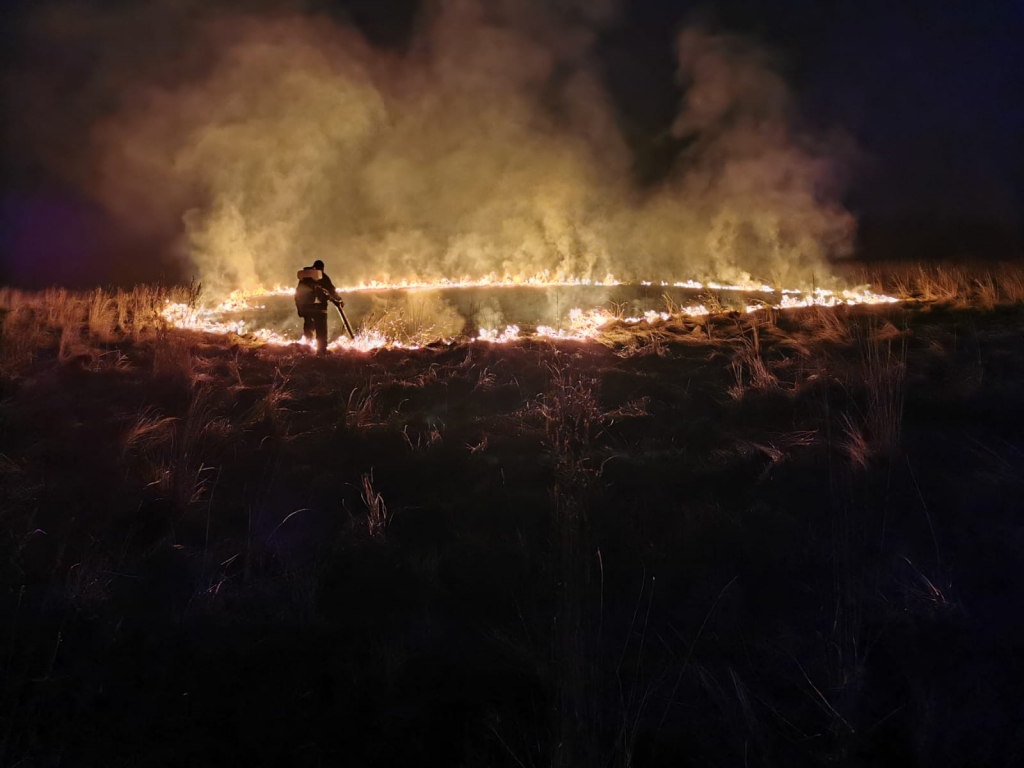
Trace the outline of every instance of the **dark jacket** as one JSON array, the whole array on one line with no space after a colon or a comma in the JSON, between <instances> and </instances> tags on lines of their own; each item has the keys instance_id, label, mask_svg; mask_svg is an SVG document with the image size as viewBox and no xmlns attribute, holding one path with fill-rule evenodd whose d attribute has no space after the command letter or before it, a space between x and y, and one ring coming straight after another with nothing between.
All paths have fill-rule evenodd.
<instances>
[{"instance_id":1,"label":"dark jacket","mask_svg":"<svg viewBox=\"0 0 1024 768\"><path fill-rule=\"evenodd\" d=\"M318 281L308 278L300 280L295 296L296 307L300 315L326 312L328 302L341 300L337 290L327 274L321 270L322 278ZM310 266L304 269L312 269Z\"/></svg>"}]
</instances>

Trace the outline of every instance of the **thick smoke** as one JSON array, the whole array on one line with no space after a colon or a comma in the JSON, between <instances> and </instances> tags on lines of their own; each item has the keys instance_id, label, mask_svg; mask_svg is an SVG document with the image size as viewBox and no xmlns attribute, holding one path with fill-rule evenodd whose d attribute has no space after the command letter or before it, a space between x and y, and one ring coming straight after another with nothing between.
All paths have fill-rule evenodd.
<instances>
[{"instance_id":1,"label":"thick smoke","mask_svg":"<svg viewBox=\"0 0 1024 768\"><path fill-rule=\"evenodd\" d=\"M704 260L704 270L739 279L749 272L760 278L775 277L783 281L804 281L815 268L821 272L825 258L846 256L850 252L856 222L834 199L828 199L833 173L828 157L814 154L790 133L792 106L789 91L764 54L735 36L713 36L699 29L689 29L679 36L679 76L685 91L684 105L673 126L673 134L693 141L668 195L667 205L686 211L687 224L680 229L694 239L685 249Z\"/></svg>"},{"instance_id":2,"label":"thick smoke","mask_svg":"<svg viewBox=\"0 0 1024 768\"><path fill-rule=\"evenodd\" d=\"M456 0L429 5L408 51L376 50L353 28L305 15L208 15L186 28L189 54L164 55L160 68L117 72L117 108L91 128L87 168L76 180L120 220L143 229L178 222L184 247L202 278L213 290L293 282L295 269L320 257L337 284L379 279L556 274L567 276L672 279L753 277L803 283L827 271L826 259L846 253L853 237L853 220L831 197L829 160L791 133L792 105L786 86L763 55L742 40L689 28L677 38L681 108L672 130L687 146L657 188L640 189L631 180L631 159L592 53L596 26L612 18L611 7L564 3L553 5ZM168 76L181 56L181 77Z\"/></svg>"}]
</instances>

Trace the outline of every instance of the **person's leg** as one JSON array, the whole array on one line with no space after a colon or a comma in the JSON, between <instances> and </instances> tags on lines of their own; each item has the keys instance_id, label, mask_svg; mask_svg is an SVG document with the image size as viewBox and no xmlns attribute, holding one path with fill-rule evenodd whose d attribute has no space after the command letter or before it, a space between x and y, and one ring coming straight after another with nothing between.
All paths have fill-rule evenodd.
<instances>
[{"instance_id":1,"label":"person's leg","mask_svg":"<svg viewBox=\"0 0 1024 768\"><path fill-rule=\"evenodd\" d=\"M323 312L316 315L316 331L318 351L321 354L326 353L328 344L327 333L327 313Z\"/></svg>"},{"instance_id":2,"label":"person's leg","mask_svg":"<svg viewBox=\"0 0 1024 768\"><path fill-rule=\"evenodd\" d=\"M312 316L308 315L303 315L303 339L308 342L312 340L315 329L315 324Z\"/></svg>"}]
</instances>

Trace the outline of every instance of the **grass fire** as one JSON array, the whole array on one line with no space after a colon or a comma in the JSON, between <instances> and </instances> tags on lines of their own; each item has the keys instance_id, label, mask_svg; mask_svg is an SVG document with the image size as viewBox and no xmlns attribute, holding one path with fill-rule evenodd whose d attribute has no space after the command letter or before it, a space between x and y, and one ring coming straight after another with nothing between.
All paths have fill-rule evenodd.
<instances>
[{"instance_id":1,"label":"grass fire","mask_svg":"<svg viewBox=\"0 0 1024 768\"><path fill-rule=\"evenodd\" d=\"M1016 2L928 4L646 0L11 0L0 72L6 117L0 164L0 768L175 766L594 768L1005 767L1024 764L1024 165L1021 147L1024 19Z\"/></svg>"},{"instance_id":2,"label":"grass fire","mask_svg":"<svg viewBox=\"0 0 1024 768\"><path fill-rule=\"evenodd\" d=\"M524 278L495 278L396 282L376 281L340 289L342 293L360 300L356 305L368 316L358 337L337 337L331 348L377 349L384 346L410 348L458 335L467 326L478 329L478 341L507 341L519 338L525 326L536 336L555 339L595 340L610 322L628 326L668 321L674 316L702 316L725 310L723 294L730 307L749 314L764 309L892 303L899 300L862 289L831 290L820 287L808 290L778 289L763 284L725 285L718 283L647 281L625 284L610 275L600 282L542 274ZM217 333L247 334L256 340L278 345L298 342L296 335L269 328L291 325L291 303L280 298L294 296L294 288L240 288L209 305L168 301L160 314L173 327ZM502 327L490 327L498 318L512 321ZM575 304L604 302L585 309Z\"/></svg>"}]
</instances>

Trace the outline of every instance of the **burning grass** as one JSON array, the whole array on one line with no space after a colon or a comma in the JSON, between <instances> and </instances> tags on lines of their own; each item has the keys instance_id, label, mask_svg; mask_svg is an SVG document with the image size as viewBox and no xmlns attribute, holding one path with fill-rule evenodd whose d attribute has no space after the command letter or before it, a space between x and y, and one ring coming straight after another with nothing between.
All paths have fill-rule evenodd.
<instances>
[{"instance_id":1,"label":"burning grass","mask_svg":"<svg viewBox=\"0 0 1024 768\"><path fill-rule=\"evenodd\" d=\"M298 339L230 317L231 313L250 308L262 297L290 294L287 288L238 290L210 309L201 301L201 286L196 282L174 289L141 286L131 291L118 290L75 293L55 288L38 294L0 288L0 312L4 312L2 365L11 372L29 365L37 352L55 342L61 360L89 359L88 349L150 338L168 327L241 337L246 343L283 345L301 343ZM560 327L539 325L532 333L543 338L565 340L600 340L644 354L659 354L665 334L656 329L670 322L687 321L730 311L721 303L722 292L759 292L762 298L746 303L745 312L754 314L806 307L818 307L819 332L844 333L844 327L829 310L837 306L907 301L986 309L1024 302L1024 271L1008 264L991 269L970 272L956 267L908 267L860 273L856 279L882 286L897 299L866 290L816 289L804 292L753 283L742 285L701 284L695 281L659 284L696 291L696 303L682 303L665 293L663 311L649 310L637 317L604 308L567 310L566 323ZM380 301L361 321L356 341L338 338L331 348L369 351L385 347L413 349L435 341L468 338L494 343L507 343L527 336L519 325L482 329L464 336L464 321L450 306L428 302L418 292L439 289L578 287L591 284L585 280L540 275L529 278L488 278L430 283L378 282L341 289L344 293L403 289L411 292L403 301ZM594 286L619 286L623 284L609 276Z\"/></svg>"},{"instance_id":2,"label":"burning grass","mask_svg":"<svg viewBox=\"0 0 1024 768\"><path fill-rule=\"evenodd\" d=\"M1018 725L1005 713L1024 681L1015 671L1024 635L1019 514L1024 316L1001 283L980 278L987 299L962 312L924 304L792 308L698 315L667 305L649 317L581 313L557 331L486 343L472 331L445 343L311 357L306 348L167 328L161 292L24 295L4 291L0 418L2 635L6 639L3 761L187 762L201 748L255 763L302 749L325 764L677 764L682 753L694 764L1011 764ZM226 712L241 712L231 729L202 729Z\"/></svg>"},{"instance_id":3,"label":"burning grass","mask_svg":"<svg viewBox=\"0 0 1024 768\"><path fill-rule=\"evenodd\" d=\"M334 349L354 349L365 351L386 347L415 349L426 344L459 338L466 322L465 310L489 319L472 338L489 343L508 343L530 335L559 340L598 340L612 323L629 326L648 325L675 316L698 317L727 311L719 292L729 293L728 307L748 314L767 308L827 307L893 303L897 299L872 293L865 285L857 289L839 288L790 289L750 282L740 285L703 284L695 281L658 284L665 291L668 312L647 308L632 316L625 315L626 302L616 303L607 292L614 290L641 289L646 295L655 284L647 280L626 284L608 276L602 282L541 275L524 279L494 277L425 283L395 282L374 282L339 289L348 296L363 300L368 293L372 305L364 307L362 322L354 338L339 337L330 345ZM266 304L291 295L292 289L280 286L273 288L258 287L235 290L226 298L199 308L168 302L163 312L165 321L176 328L222 334L244 334L267 344L284 345L297 342L297 336L259 316L268 309ZM540 316L528 317L525 324L517 321L496 326L492 323L501 310L465 307L461 310L440 295L461 292L482 296L492 303L500 293L515 293L518 302L547 315L552 307L535 306L538 291L553 292L557 325L548 325ZM561 315L558 291L571 289L572 300L583 300L586 288L598 291L590 301L601 301L612 306L568 307L565 319ZM678 303L668 291L686 291L690 299ZM535 292L532 300L525 298L521 290Z\"/></svg>"}]
</instances>

